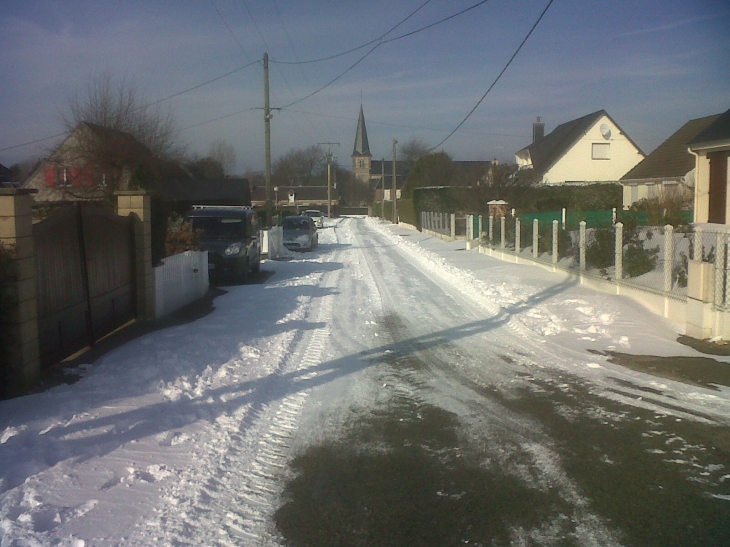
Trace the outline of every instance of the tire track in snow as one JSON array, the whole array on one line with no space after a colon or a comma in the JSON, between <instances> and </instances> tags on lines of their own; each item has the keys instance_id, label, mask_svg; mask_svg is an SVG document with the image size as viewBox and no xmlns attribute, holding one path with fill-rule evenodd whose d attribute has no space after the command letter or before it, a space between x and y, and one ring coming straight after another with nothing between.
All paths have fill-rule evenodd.
<instances>
[{"instance_id":1,"label":"tire track in snow","mask_svg":"<svg viewBox=\"0 0 730 547\"><path fill-rule=\"evenodd\" d=\"M281 490L280 483L286 472L291 443L298 430L298 423L302 408L307 400L309 386L315 379L328 343L330 319L333 313L333 296L325 293L322 297L315 296L314 288L330 289L336 286L340 273L336 272L323 272L313 284L313 288L303 306L300 321L323 326L309 330L298 330L279 357L278 366L256 387L253 402L240 406L228 416L222 416L216 421L221 449L196 448L200 466L186 470L178 483L163 498L166 504L129 538L129 545L149 545L154 537L176 538L180 542L213 545L261 544L272 537L269 522ZM197 491L189 492L192 485Z\"/></svg>"}]
</instances>

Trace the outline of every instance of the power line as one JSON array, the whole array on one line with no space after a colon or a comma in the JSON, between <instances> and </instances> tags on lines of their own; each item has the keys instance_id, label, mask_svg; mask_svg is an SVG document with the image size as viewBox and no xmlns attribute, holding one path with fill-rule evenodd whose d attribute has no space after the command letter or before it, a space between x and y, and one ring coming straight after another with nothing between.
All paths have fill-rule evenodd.
<instances>
[{"instance_id":1,"label":"power line","mask_svg":"<svg viewBox=\"0 0 730 547\"><path fill-rule=\"evenodd\" d=\"M257 64L261 62L259 59L248 64L206 81L202 83L168 96L151 102L139 107L134 111L142 110L197 89L214 82ZM0 149L1 152L24 147L67 135L67 132L61 133L3 148ZM234 115L241 112L237 112L231 115Z\"/></svg>"},{"instance_id":2,"label":"power line","mask_svg":"<svg viewBox=\"0 0 730 547\"><path fill-rule=\"evenodd\" d=\"M293 65L310 64L329 60L340 57L359 50L382 40L386 36L403 24L424 7L432 0L427 0L425 2L381 36L361 45L346 51L340 53L317 59L304 61L281 61L269 60L273 63Z\"/></svg>"},{"instance_id":3,"label":"power line","mask_svg":"<svg viewBox=\"0 0 730 547\"><path fill-rule=\"evenodd\" d=\"M382 45L393 42L412 35L435 26L442 23L459 16L475 8L488 2L490 0L483 0L459 12L416 30L387 40L378 39L375 45L369 51L343 72L323 86L307 95L286 105L279 107L280 109L289 107L299 103L315 95L330 86L349 72ZM383 37L399 26L402 23L398 23L395 27L386 33ZM426 4L424 4L411 14L412 15Z\"/></svg>"},{"instance_id":4,"label":"power line","mask_svg":"<svg viewBox=\"0 0 730 547\"><path fill-rule=\"evenodd\" d=\"M233 74L250 67L261 63L260 59L255 61L221 75L197 85L163 98L152 102L138 109L143 109L176 97L197 89L214 82L222 79Z\"/></svg>"},{"instance_id":5,"label":"power line","mask_svg":"<svg viewBox=\"0 0 730 547\"><path fill-rule=\"evenodd\" d=\"M500 79L520 51L555 0L549 0L548 4L542 12L539 17L509 60L483 95L476 104L459 124L444 139L430 150L431 152L445 143L451 136L453 136L475 111Z\"/></svg>"},{"instance_id":6,"label":"power line","mask_svg":"<svg viewBox=\"0 0 730 547\"><path fill-rule=\"evenodd\" d=\"M233 32L226 19L225 19L215 3L215 0L210 0L212 5L230 34L236 42L250 62L251 58L236 35Z\"/></svg>"},{"instance_id":7,"label":"power line","mask_svg":"<svg viewBox=\"0 0 730 547\"><path fill-rule=\"evenodd\" d=\"M0 149L0 152L10 150L27 146L63 136L68 133L64 132L58 134L27 142L7 147Z\"/></svg>"},{"instance_id":8,"label":"power line","mask_svg":"<svg viewBox=\"0 0 730 547\"><path fill-rule=\"evenodd\" d=\"M386 122L380 122L369 118L368 125L379 125L409 129L428 131L443 132L444 128L439 128L398 124ZM313 116L345 120L352 122L358 121L352 117L340 116L311 112L288 108L279 109L284 112L300 113ZM474 131L463 131L463 133L477 135L506 137L517 138L528 138L529 134L523 134L521 135Z\"/></svg>"}]
</instances>

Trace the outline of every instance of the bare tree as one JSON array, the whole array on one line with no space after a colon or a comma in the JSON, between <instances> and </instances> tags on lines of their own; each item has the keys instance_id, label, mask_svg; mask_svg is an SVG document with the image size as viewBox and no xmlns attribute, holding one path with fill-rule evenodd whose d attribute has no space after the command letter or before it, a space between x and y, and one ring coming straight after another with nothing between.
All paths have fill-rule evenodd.
<instances>
[{"instance_id":1,"label":"bare tree","mask_svg":"<svg viewBox=\"0 0 730 547\"><path fill-rule=\"evenodd\" d=\"M228 142L223 139L216 139L211 144L208 157L218 162L223 168L225 175L230 175L235 168L236 162L236 153L234 147Z\"/></svg>"},{"instance_id":2,"label":"bare tree","mask_svg":"<svg viewBox=\"0 0 730 547\"><path fill-rule=\"evenodd\" d=\"M326 182L326 159L323 151L320 146L314 145L304 149L293 149L276 161L273 166L272 181L276 184L284 186L299 186L318 185Z\"/></svg>"},{"instance_id":3,"label":"bare tree","mask_svg":"<svg viewBox=\"0 0 730 547\"><path fill-rule=\"evenodd\" d=\"M431 146L424 141L416 137L412 137L399 146L399 160L406 162L409 167L412 167L418 159L429 153Z\"/></svg>"},{"instance_id":4,"label":"bare tree","mask_svg":"<svg viewBox=\"0 0 730 547\"><path fill-rule=\"evenodd\" d=\"M87 166L103 174L105 186L111 191L125 187L132 180L142 185L153 176L156 170L169 159L181 157L184 149L180 143L171 111L148 105L135 86L124 78L116 79L107 71L89 81L83 91L75 93L69 100L68 110L63 116L64 123L75 138L68 142L60 161L68 161Z\"/></svg>"},{"instance_id":5,"label":"bare tree","mask_svg":"<svg viewBox=\"0 0 730 547\"><path fill-rule=\"evenodd\" d=\"M341 205L348 206L365 206L371 203L374 198L374 189L367 183L360 180L350 171L341 167L337 163L334 166Z\"/></svg>"}]
</instances>

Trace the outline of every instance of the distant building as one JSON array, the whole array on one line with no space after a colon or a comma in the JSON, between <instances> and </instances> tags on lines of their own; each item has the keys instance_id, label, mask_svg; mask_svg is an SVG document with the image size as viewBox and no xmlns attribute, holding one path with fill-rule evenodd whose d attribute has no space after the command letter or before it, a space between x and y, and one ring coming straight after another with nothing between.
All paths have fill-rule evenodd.
<instances>
[{"instance_id":1,"label":"distant building","mask_svg":"<svg viewBox=\"0 0 730 547\"><path fill-rule=\"evenodd\" d=\"M642 151L603 109L577 119L558 125L549 135L544 135L544 124L539 117L533 125L533 143L515 153L516 162L520 170L532 170L542 184L549 185L578 184L587 184L599 182L616 182L645 157Z\"/></svg>"},{"instance_id":2,"label":"distant building","mask_svg":"<svg viewBox=\"0 0 730 547\"><path fill-rule=\"evenodd\" d=\"M328 205L328 186L277 186L271 188L271 196L273 199L273 205L275 209L289 209L296 208L300 210L307 209L317 209L326 213ZM262 207L266 205L266 188L263 186L258 186L253 188L251 199L251 205ZM330 194L332 207L335 208L339 206L339 194L337 188L331 187Z\"/></svg>"}]
</instances>

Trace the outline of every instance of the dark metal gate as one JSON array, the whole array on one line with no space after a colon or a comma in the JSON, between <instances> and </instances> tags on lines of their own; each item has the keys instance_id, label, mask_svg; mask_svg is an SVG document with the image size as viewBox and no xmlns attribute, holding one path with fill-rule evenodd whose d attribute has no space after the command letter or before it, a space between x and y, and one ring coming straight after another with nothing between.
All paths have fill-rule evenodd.
<instances>
[{"instance_id":1,"label":"dark metal gate","mask_svg":"<svg viewBox=\"0 0 730 547\"><path fill-rule=\"evenodd\" d=\"M74 204L60 209L43 221L33 226L36 259L37 293L40 357L42 366L49 366L97 340L135 317L134 262L133 224L131 218L118 216L102 207L85 204Z\"/></svg>"}]
</instances>

